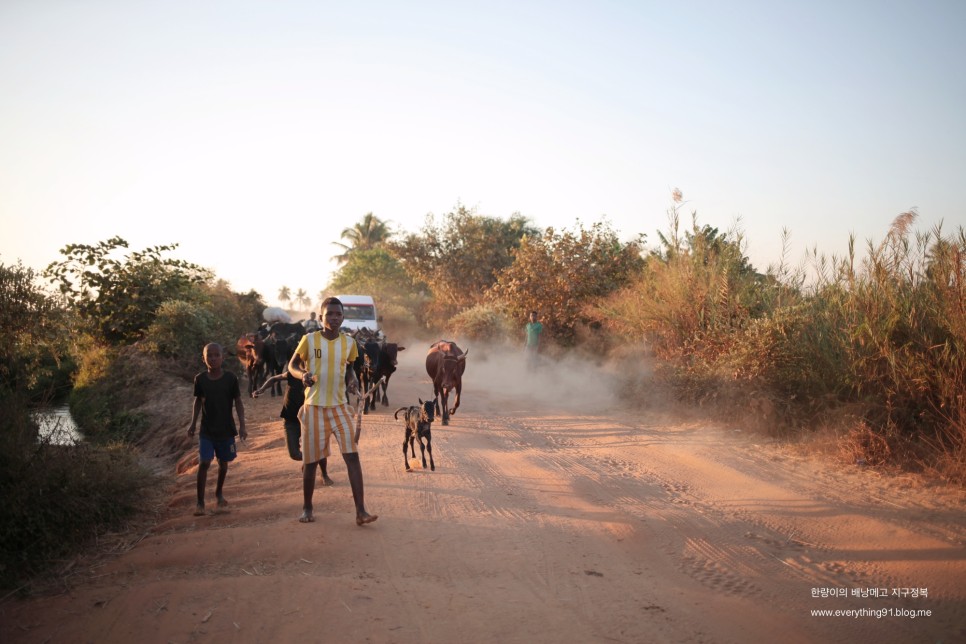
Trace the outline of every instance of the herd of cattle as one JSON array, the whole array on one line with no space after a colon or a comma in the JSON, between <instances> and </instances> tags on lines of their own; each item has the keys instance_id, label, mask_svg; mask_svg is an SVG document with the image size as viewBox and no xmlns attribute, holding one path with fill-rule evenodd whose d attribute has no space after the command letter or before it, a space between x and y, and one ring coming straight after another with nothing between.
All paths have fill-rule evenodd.
<instances>
[{"instance_id":1,"label":"herd of cattle","mask_svg":"<svg viewBox=\"0 0 966 644\"><path fill-rule=\"evenodd\" d=\"M239 338L236 345L236 354L248 377L249 395L263 384L266 379L285 372L287 365L306 330L300 323L286 322L263 323L256 332L246 334ZM368 392L363 402L363 412L368 414L380 400L383 406L389 406L387 391L390 378L396 369L398 352L406 348L395 343L388 342L382 334L365 328L348 334L357 342L358 358L352 366L363 392ZM448 425L450 415L454 414L460 403L461 380L465 367L466 353L453 342L440 340L430 347L426 357L426 369L434 385L435 406L443 425ZM271 396L282 393L281 383L274 382L271 389ZM454 406L448 409L448 400L450 392L455 392Z\"/></svg>"}]
</instances>

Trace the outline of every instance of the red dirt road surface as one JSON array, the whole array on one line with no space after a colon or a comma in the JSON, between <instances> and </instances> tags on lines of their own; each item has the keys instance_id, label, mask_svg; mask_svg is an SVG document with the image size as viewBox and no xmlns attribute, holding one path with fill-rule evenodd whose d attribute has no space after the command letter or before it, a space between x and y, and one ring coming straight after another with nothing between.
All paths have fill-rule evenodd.
<instances>
[{"instance_id":1,"label":"red dirt road surface","mask_svg":"<svg viewBox=\"0 0 966 644\"><path fill-rule=\"evenodd\" d=\"M193 517L195 468L178 475L157 523L133 536L119 553L86 556L62 573L63 583L29 599L6 598L0 605L0 640L4 642L396 642L400 643L503 642L966 642L966 518L963 492L860 468L814 460L739 427L688 421L653 409L633 410L614 398L611 373L588 364L547 365L534 376L522 369L522 355L503 359L471 346L461 407L448 427L433 423L435 471L406 472L402 451L403 423L392 419L392 411L432 395L419 344L409 343L390 385L390 404L365 417L361 451L369 511L380 516L375 524L358 528L342 459L335 454L329 469L336 486L315 490L315 523L301 524L300 466L286 456L277 397L246 401L250 437L228 474L229 513ZM183 389L170 431L183 433L190 416L190 388Z\"/></svg>"}]
</instances>

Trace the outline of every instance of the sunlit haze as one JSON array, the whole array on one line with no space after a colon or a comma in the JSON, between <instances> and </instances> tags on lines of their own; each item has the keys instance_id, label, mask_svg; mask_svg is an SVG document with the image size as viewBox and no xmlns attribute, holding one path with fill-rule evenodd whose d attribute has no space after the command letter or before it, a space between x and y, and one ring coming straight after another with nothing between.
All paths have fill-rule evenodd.
<instances>
[{"instance_id":1,"label":"sunlit haze","mask_svg":"<svg viewBox=\"0 0 966 644\"><path fill-rule=\"evenodd\" d=\"M894 216L915 206L922 231L943 220L946 231L966 222L966 2L944 2L441 2L182 2L6 0L0 8L0 262L42 269L69 243L93 244L118 234L136 250L159 244L180 244L173 256L207 266L241 292L254 289L275 305L279 286L305 290L313 298L328 284L340 231L371 211L397 229L417 233L429 212L441 216L460 203L496 218L520 213L541 227L569 228L606 218L624 239L665 229L672 188L684 191L685 213L725 231L740 217L752 263L762 271L780 258L782 228L791 230L790 260L796 264L812 246L827 254L844 254L849 234L881 240Z\"/></svg>"}]
</instances>

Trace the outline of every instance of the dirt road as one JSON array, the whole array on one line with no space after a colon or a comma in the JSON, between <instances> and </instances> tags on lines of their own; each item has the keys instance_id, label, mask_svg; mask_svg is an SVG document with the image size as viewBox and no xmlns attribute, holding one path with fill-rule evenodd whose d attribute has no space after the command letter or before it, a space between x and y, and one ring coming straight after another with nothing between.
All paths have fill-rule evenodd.
<instances>
[{"instance_id":1,"label":"dirt road","mask_svg":"<svg viewBox=\"0 0 966 644\"><path fill-rule=\"evenodd\" d=\"M0 603L0 640L7 642L695 642L798 641L947 642L966 640L966 510L963 494L853 467L823 465L735 427L711 427L654 412L631 411L613 399L609 373L584 364L551 365L535 378L471 346L462 406L449 427L433 426L436 471L405 472L402 450L403 423L392 420L392 410L432 394L421 364L425 353L416 345L404 352L390 386L391 405L365 418L362 448L368 506L380 520L357 528L344 466L336 455L329 470L337 485L316 490L316 523L298 524L301 502L299 465L287 459L276 398L246 402L251 439L231 468L226 489L232 512L193 518L195 469L178 476L160 522L123 555L94 557L66 573L62 593ZM190 403L187 397L173 427L183 432ZM859 611L861 616L812 616L818 610Z\"/></svg>"}]
</instances>

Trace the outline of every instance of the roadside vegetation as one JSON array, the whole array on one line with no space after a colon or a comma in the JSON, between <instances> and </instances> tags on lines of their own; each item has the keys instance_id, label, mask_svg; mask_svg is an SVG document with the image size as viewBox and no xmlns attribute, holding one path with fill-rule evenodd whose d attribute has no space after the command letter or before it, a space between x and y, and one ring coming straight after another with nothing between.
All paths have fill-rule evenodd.
<instances>
[{"instance_id":1,"label":"roadside vegetation","mask_svg":"<svg viewBox=\"0 0 966 644\"><path fill-rule=\"evenodd\" d=\"M662 386L684 405L701 407L713 418L734 420L776 436L805 440L817 435L843 463L920 472L959 485L966 484L966 237L965 229L916 231L916 211L899 214L885 230L883 241L867 240L863 249L851 238L847 257L826 256L814 249L795 267L787 259L763 272L750 263L741 229L722 230L700 222L696 213L685 214L683 194L675 189L667 213L668 224L650 244L644 233L624 242L605 220L564 230L537 230L520 214L504 220L481 215L461 205L441 217L429 216L421 232L392 234L358 252L343 247L342 268L334 278L340 290L374 292L405 316L407 328L443 330L454 337L519 344L527 311L540 310L549 355L577 350L596 357L625 358L632 347L625 400L648 401L641 389ZM655 378L641 383L634 365L653 364Z\"/></svg>"},{"instance_id":2,"label":"roadside vegetation","mask_svg":"<svg viewBox=\"0 0 966 644\"><path fill-rule=\"evenodd\" d=\"M765 276L753 270L744 256L740 234L724 234L695 222L679 236L678 201L671 210L671 235L661 237L661 247L649 254L644 270L633 284L605 300L601 308L611 328L628 336L644 338L656 354L662 371L683 400L712 404L715 411L757 415L771 433L807 435L819 428L829 431L844 462L921 471L960 485L966 483L966 236L962 227L949 236L939 229L914 234L915 212L902 213L894 220L882 242L869 241L861 259L852 238L847 257L827 257L813 250L804 266L792 271L783 264Z\"/></svg>"},{"instance_id":3,"label":"roadside vegetation","mask_svg":"<svg viewBox=\"0 0 966 644\"><path fill-rule=\"evenodd\" d=\"M795 268L786 261L763 272L750 264L740 229L723 231L685 215L683 194L673 192L666 229L628 239L603 220L566 229L537 229L525 216L490 217L458 204L451 212L428 218L419 232L395 231L371 212L344 232L329 292L362 292L375 296L390 336L463 339L520 345L526 312L537 309L545 326L545 351L551 358L575 351L602 361L626 360L628 377L620 398L646 407L645 387L671 391L679 403L789 439L825 436L842 462L895 470L913 470L961 486L966 479L966 231L915 231L915 211L896 216L881 242L851 243L847 257L828 257L815 250ZM142 491L155 481L138 457L151 421L139 411L158 372L187 381L200 367L201 347L213 340L232 350L236 338L258 326L266 303L258 292L236 293L209 271L172 257L174 245L129 252L126 241L116 237L92 246L70 244L40 276L20 265L0 266L0 315L7 342L0 345L0 529L0 585L13 590L46 566L64 559L79 545L121 524L138 511ZM69 395L71 411L87 440L79 446L56 445L40 436L30 413L36 406ZM278 299L306 304L309 294L282 286ZM643 382L636 367L646 360L654 373Z\"/></svg>"},{"instance_id":4,"label":"roadside vegetation","mask_svg":"<svg viewBox=\"0 0 966 644\"><path fill-rule=\"evenodd\" d=\"M236 294L201 268L164 256L176 247L164 246L129 253L124 239L114 238L93 246L71 245L61 251L64 258L39 275L21 265L0 265L0 314L6 342L0 344L0 497L0 588L22 591L25 580L67 559L78 547L117 527L143 509L157 478L138 458L149 420L134 410L149 396L164 395L151 386L160 370L187 378L197 371L202 347L211 340L232 348L238 335L258 323L264 305L257 293ZM79 444L64 444L55 436L41 435L31 410L69 398L72 413L86 440Z\"/></svg>"}]
</instances>

